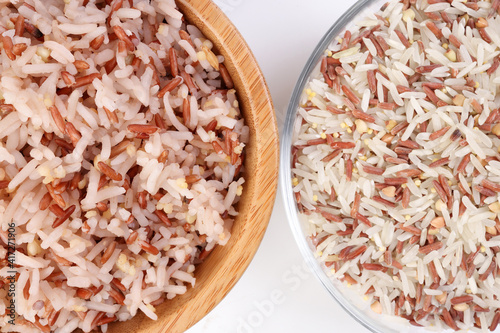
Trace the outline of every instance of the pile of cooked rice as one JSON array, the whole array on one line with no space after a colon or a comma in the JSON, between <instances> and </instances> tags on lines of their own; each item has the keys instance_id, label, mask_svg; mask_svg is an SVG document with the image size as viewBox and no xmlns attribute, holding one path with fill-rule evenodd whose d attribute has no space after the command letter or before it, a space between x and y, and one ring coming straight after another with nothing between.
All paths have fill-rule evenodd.
<instances>
[{"instance_id":1,"label":"pile of cooked rice","mask_svg":"<svg viewBox=\"0 0 500 333\"><path fill-rule=\"evenodd\" d=\"M0 66L0 327L2 332L71 332L78 329L88 332L97 328L106 332L109 322L129 320L139 310L156 320L155 306L195 285L194 266L203 260L217 244L227 243L244 181L242 177L243 151L249 132L241 116L232 81L222 59L213 52L213 46L195 26L187 25L173 0L63 0L0 1ZM15 276L15 298L8 294L12 270ZM15 326L11 324L8 307L15 302ZM15 252L8 249L15 241Z\"/></svg>"},{"instance_id":2,"label":"pile of cooked rice","mask_svg":"<svg viewBox=\"0 0 500 333\"><path fill-rule=\"evenodd\" d=\"M356 22L332 43L305 88L295 123L292 168L293 191L315 253L333 279L339 279L363 295L373 311L403 317L414 325L440 330L445 328L482 331L495 330L500 320L500 93L500 1L393 0L388 2L377 12Z\"/></svg>"}]
</instances>

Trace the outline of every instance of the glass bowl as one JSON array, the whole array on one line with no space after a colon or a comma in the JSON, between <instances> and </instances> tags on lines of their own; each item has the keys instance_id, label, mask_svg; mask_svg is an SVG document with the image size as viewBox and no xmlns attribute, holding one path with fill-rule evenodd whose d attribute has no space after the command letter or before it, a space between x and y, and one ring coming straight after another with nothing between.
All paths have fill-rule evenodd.
<instances>
[{"instance_id":1,"label":"glass bowl","mask_svg":"<svg viewBox=\"0 0 500 333\"><path fill-rule=\"evenodd\" d=\"M399 332L429 332L432 328L425 329L413 326L405 319L391 315L377 314L370 309L370 303L364 300L362 296L335 278L331 276L330 270L317 260L314 254L314 247L307 238L305 228L307 221L300 217L298 211L292 187L291 168L291 151L293 140L293 133L299 102L305 94L304 89L310 78L319 71L320 59L334 39L346 30L351 28L358 21L362 18L377 11L388 0L359 0L328 30L312 53L303 70L293 91L287 111L285 122L281 137L281 150L280 181L287 217L295 239L304 258L312 271L331 295L340 305L346 311L359 323L371 331L376 333Z\"/></svg>"},{"instance_id":2,"label":"glass bowl","mask_svg":"<svg viewBox=\"0 0 500 333\"><path fill-rule=\"evenodd\" d=\"M244 190L238 208L239 213L231 229L231 237L225 246L217 246L205 260L196 267L196 286L188 289L186 293L161 304L157 308L158 321L151 320L141 312L130 320L111 324L108 333L158 333L162 332L175 333L184 332L208 314L229 292L243 274L257 251L266 230L272 211L278 182L276 172L278 168L278 132L271 97L260 68L246 42L236 28L220 9L211 0L176 0L177 5L189 23L196 26L213 44L218 53L224 56L226 67L234 83L241 109L250 130L250 141L246 147L245 176L246 180Z\"/></svg>"}]
</instances>

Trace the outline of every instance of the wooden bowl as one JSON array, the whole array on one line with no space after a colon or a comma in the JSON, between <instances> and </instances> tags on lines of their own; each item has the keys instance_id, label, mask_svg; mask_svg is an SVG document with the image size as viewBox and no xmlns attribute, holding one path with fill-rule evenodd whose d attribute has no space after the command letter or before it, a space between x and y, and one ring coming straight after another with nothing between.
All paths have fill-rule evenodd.
<instances>
[{"instance_id":1,"label":"wooden bowl","mask_svg":"<svg viewBox=\"0 0 500 333\"><path fill-rule=\"evenodd\" d=\"M238 206L239 212L232 229L231 238L225 246L217 246L203 263L197 266L195 273L196 285L185 293L165 302L157 307L158 321L153 321L140 312L131 320L110 325L110 332L130 333L183 332L196 323L218 304L240 278L254 256L262 239L271 214L276 192L278 169L278 132L271 97L261 71L247 44L234 26L218 7L209 0L177 0L177 4L189 22L199 28L213 43L218 52L225 57L225 64L234 82L242 112L246 122L250 129L250 141L246 147L244 191Z\"/></svg>"}]
</instances>

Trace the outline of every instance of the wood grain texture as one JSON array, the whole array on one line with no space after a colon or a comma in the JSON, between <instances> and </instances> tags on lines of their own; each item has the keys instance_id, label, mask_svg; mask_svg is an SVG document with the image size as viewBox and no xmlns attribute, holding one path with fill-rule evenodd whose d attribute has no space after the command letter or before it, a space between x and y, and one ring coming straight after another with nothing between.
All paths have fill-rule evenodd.
<instances>
[{"instance_id":1,"label":"wood grain texture","mask_svg":"<svg viewBox=\"0 0 500 333\"><path fill-rule=\"evenodd\" d=\"M195 271L196 283L195 288L189 288L186 294L178 296L157 307L158 321L152 321L140 312L131 321L110 324L110 332L131 333L183 332L196 323L218 304L239 279L251 261L259 246L271 215L276 193L278 173L278 132L270 94L260 69L252 53L240 34L220 9L209 0L177 0L178 5L189 22L199 28L213 43L217 51L225 57L225 64L234 82L241 108L247 124L250 128L250 141L246 148L244 192L238 207L239 213L234 224L229 242L224 246L218 246Z\"/></svg>"}]
</instances>

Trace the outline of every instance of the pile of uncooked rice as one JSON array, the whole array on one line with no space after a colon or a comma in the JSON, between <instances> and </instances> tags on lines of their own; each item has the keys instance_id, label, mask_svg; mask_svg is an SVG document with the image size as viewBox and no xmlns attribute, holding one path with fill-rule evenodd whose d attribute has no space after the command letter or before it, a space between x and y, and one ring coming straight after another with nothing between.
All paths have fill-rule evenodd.
<instances>
[{"instance_id":1,"label":"pile of uncooked rice","mask_svg":"<svg viewBox=\"0 0 500 333\"><path fill-rule=\"evenodd\" d=\"M227 244L244 180L241 176L244 144L249 132L241 116L233 84L221 57L212 52L213 45L193 25L187 25L173 0L89 0L0 1L0 76L0 332L71 332L79 328L86 332L99 328L105 332L109 322L129 320L139 310L156 320L155 306L186 291L187 287L195 284L195 265L203 260L217 244ZM15 271L15 298L9 294L11 271ZM11 324L8 309L12 299L15 304L15 325ZM15 252L9 250L15 241ZM15 223L15 232L8 227Z\"/></svg>"},{"instance_id":2,"label":"pile of uncooked rice","mask_svg":"<svg viewBox=\"0 0 500 333\"><path fill-rule=\"evenodd\" d=\"M305 88L294 129L292 180L296 200L316 255L334 279L339 279L362 294L375 312L397 315L418 326L486 331L496 329L500 318L500 153L500 86L500 1L405 0L387 2L378 12L363 19L332 42Z\"/></svg>"}]
</instances>

